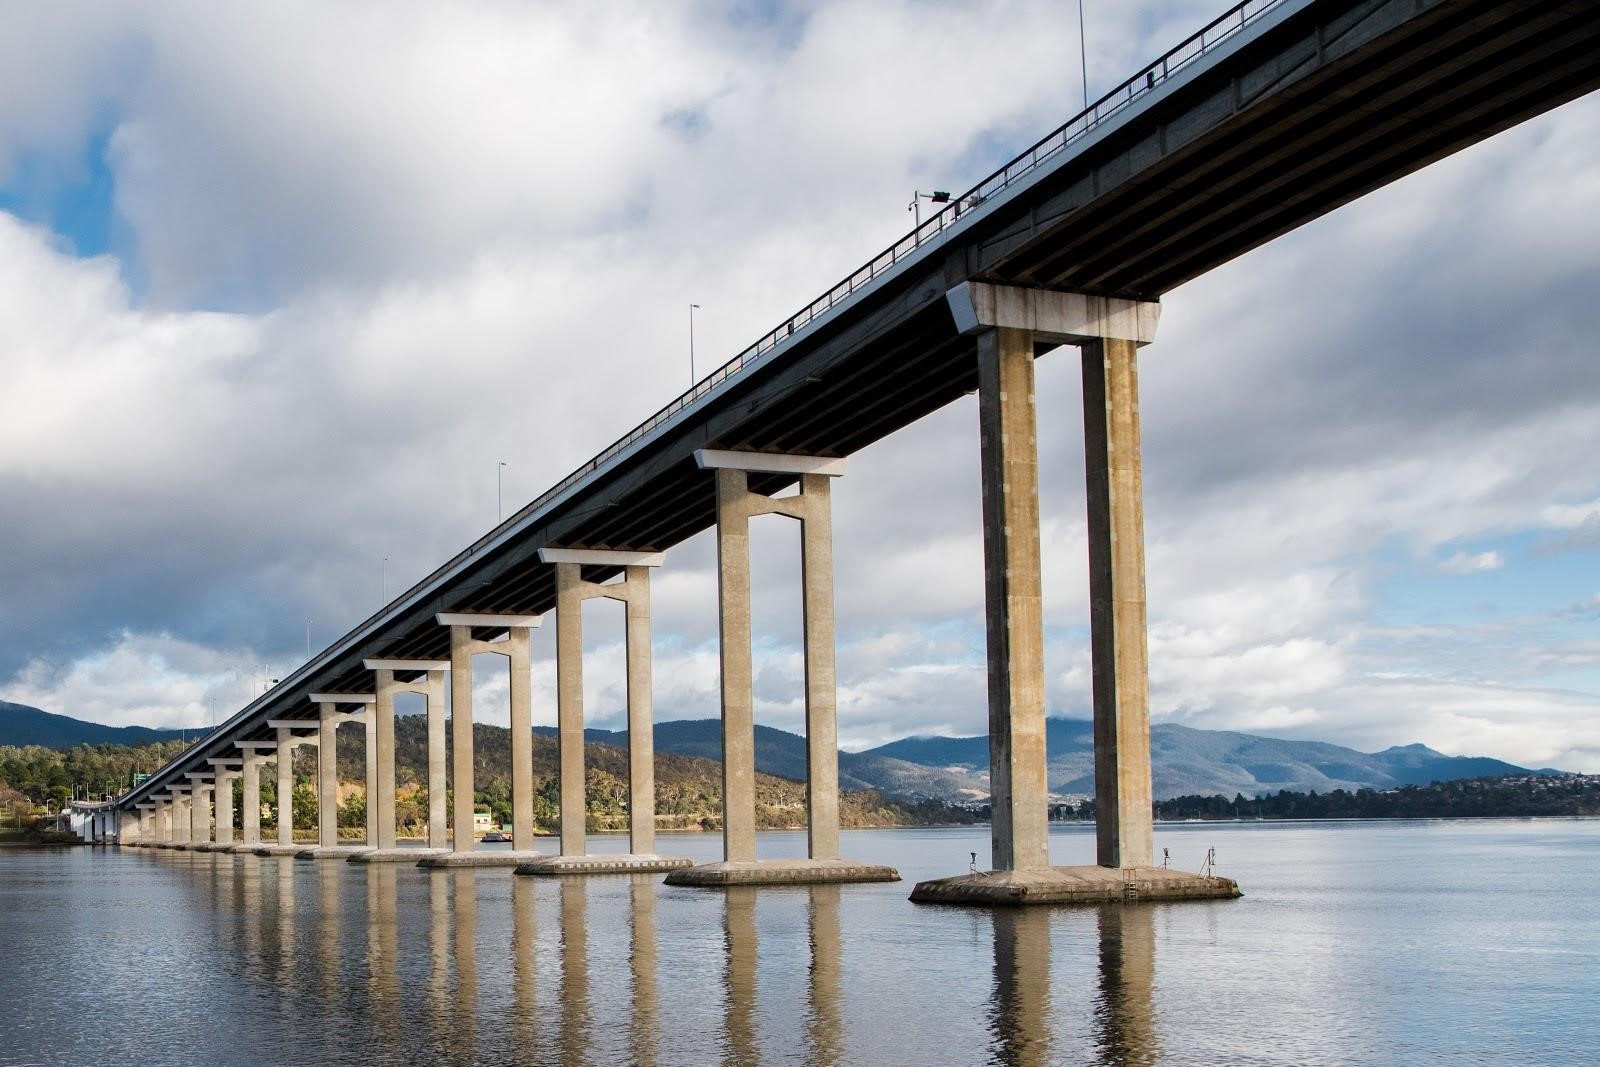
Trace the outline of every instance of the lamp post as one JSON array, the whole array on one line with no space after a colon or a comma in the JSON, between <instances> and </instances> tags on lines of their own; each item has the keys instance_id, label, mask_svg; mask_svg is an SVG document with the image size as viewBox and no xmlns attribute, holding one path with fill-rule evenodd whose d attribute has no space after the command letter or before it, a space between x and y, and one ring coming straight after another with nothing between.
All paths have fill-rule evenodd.
<instances>
[{"instance_id":1,"label":"lamp post","mask_svg":"<svg viewBox=\"0 0 1600 1067\"><path fill-rule=\"evenodd\" d=\"M499 461L497 468L497 522L503 521L503 480L502 478L503 472L507 465L507 461Z\"/></svg>"},{"instance_id":2,"label":"lamp post","mask_svg":"<svg viewBox=\"0 0 1600 1067\"><path fill-rule=\"evenodd\" d=\"M916 227L920 229L922 222L920 212L921 201L925 199L934 204L946 204L950 202L951 196L949 192L937 190L929 193L924 193L914 190L913 197L907 208L915 213Z\"/></svg>"},{"instance_id":3,"label":"lamp post","mask_svg":"<svg viewBox=\"0 0 1600 1067\"><path fill-rule=\"evenodd\" d=\"M694 312L699 309L700 305L691 302L688 307L689 323L689 352L691 368L691 389L696 384L697 380L694 345Z\"/></svg>"}]
</instances>

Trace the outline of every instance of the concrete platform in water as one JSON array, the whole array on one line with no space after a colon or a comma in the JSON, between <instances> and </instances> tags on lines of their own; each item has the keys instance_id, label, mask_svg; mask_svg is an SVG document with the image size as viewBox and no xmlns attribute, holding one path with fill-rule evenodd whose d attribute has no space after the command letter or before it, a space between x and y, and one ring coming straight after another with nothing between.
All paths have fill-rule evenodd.
<instances>
[{"instance_id":1,"label":"concrete platform in water","mask_svg":"<svg viewBox=\"0 0 1600 1067\"><path fill-rule=\"evenodd\" d=\"M295 857L308 846L301 845L263 844L255 846L249 850L259 856L278 856Z\"/></svg>"},{"instance_id":2,"label":"concrete platform in water","mask_svg":"<svg viewBox=\"0 0 1600 1067\"><path fill-rule=\"evenodd\" d=\"M513 872L518 875L547 876L625 873L646 873L676 870L693 867L693 861L685 857L664 856L656 854L611 854L567 856L549 856L519 865Z\"/></svg>"},{"instance_id":3,"label":"concrete platform in water","mask_svg":"<svg viewBox=\"0 0 1600 1067\"><path fill-rule=\"evenodd\" d=\"M338 845L336 846L314 846L301 849L295 853L297 859L345 860L362 853L372 850L363 845L359 846L351 845Z\"/></svg>"},{"instance_id":4,"label":"concrete platform in water","mask_svg":"<svg viewBox=\"0 0 1600 1067\"><path fill-rule=\"evenodd\" d=\"M922 882L915 886L909 898L915 902L991 907L1056 904L1100 904L1114 902L1154 902L1237 898L1242 895L1235 880L1153 867L1121 868L1078 866L983 872Z\"/></svg>"},{"instance_id":5,"label":"concrete platform in water","mask_svg":"<svg viewBox=\"0 0 1600 1067\"><path fill-rule=\"evenodd\" d=\"M716 888L732 886L797 885L899 881L901 877L895 868L847 860L818 860L802 858L758 861L727 861L686 868L670 872L665 880L667 885Z\"/></svg>"},{"instance_id":6,"label":"concrete platform in water","mask_svg":"<svg viewBox=\"0 0 1600 1067\"><path fill-rule=\"evenodd\" d=\"M418 867L432 869L498 867L515 867L541 860L552 858L550 854L533 851L503 851L475 850L464 852L449 851L424 857L417 863Z\"/></svg>"},{"instance_id":7,"label":"concrete platform in water","mask_svg":"<svg viewBox=\"0 0 1600 1067\"><path fill-rule=\"evenodd\" d=\"M358 852L349 857L348 862L355 864L405 863L416 864L425 859L430 857L448 854L449 850L423 847L398 847L383 849L371 849Z\"/></svg>"}]
</instances>

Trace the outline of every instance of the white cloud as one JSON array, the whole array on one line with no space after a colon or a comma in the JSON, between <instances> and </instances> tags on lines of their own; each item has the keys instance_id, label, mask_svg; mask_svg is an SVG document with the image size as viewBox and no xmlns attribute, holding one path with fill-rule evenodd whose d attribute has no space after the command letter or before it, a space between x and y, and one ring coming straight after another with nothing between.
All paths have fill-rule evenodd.
<instances>
[{"instance_id":1,"label":"white cloud","mask_svg":"<svg viewBox=\"0 0 1600 1067\"><path fill-rule=\"evenodd\" d=\"M1459 551L1439 562L1438 569L1444 573L1460 575L1499 570L1505 566L1505 558L1497 551L1490 550L1478 553Z\"/></svg>"}]
</instances>

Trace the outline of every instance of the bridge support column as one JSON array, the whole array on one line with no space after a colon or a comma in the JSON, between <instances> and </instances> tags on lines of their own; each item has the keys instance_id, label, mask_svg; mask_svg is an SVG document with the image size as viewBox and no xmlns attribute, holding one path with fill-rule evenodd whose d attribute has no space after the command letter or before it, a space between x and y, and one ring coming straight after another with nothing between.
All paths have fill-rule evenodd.
<instances>
[{"instance_id":1,"label":"bridge support column","mask_svg":"<svg viewBox=\"0 0 1600 1067\"><path fill-rule=\"evenodd\" d=\"M191 840L191 820L190 801L187 795L187 787L175 787L172 808L172 845L187 847Z\"/></svg>"},{"instance_id":2,"label":"bridge support column","mask_svg":"<svg viewBox=\"0 0 1600 1067\"><path fill-rule=\"evenodd\" d=\"M560 855L526 863L515 869L517 874L559 874L660 871L692 866L689 859L655 854L655 802L650 631L650 569L664 562L660 553L545 548L540 559L555 566L557 601L558 709L560 758L561 810ZM630 853L586 855L586 804L584 746L582 604L590 598L609 598L623 603L626 614L626 678L628 713ZM605 585L583 579L582 567L623 568L624 581Z\"/></svg>"},{"instance_id":3,"label":"bridge support column","mask_svg":"<svg viewBox=\"0 0 1600 1067\"><path fill-rule=\"evenodd\" d=\"M173 804L168 800L160 804L155 813L155 838L158 843L169 845L173 842Z\"/></svg>"},{"instance_id":4,"label":"bridge support column","mask_svg":"<svg viewBox=\"0 0 1600 1067\"><path fill-rule=\"evenodd\" d=\"M231 846L235 842L234 825L233 781L241 776L238 772L218 771L214 800L215 822L214 842L223 847Z\"/></svg>"},{"instance_id":5,"label":"bridge support column","mask_svg":"<svg viewBox=\"0 0 1600 1067\"><path fill-rule=\"evenodd\" d=\"M993 871L920 883L911 894L914 901L987 905L1237 896L1236 883L1153 868L1144 616L1141 476L1134 352L1153 339L1160 306L1125 299L970 282L951 290L947 299L958 330L975 337L978 359L986 583ZM1033 359L1041 350L1065 344L1083 349L1095 723L1098 867L1058 868L1049 865L1041 567Z\"/></svg>"},{"instance_id":6,"label":"bridge support column","mask_svg":"<svg viewBox=\"0 0 1600 1067\"><path fill-rule=\"evenodd\" d=\"M376 695L360 693L311 693L310 698L318 705L317 732L317 749L318 845L300 850L295 854L302 859L345 859L366 850L365 846L344 846L339 844L338 807L338 772L337 749L338 727L346 722L371 720L372 716L367 706L375 703ZM353 704L362 709L354 712L341 712L339 707Z\"/></svg>"},{"instance_id":7,"label":"bridge support column","mask_svg":"<svg viewBox=\"0 0 1600 1067\"><path fill-rule=\"evenodd\" d=\"M241 839L234 851L252 852L261 845L261 812L260 773L262 765L276 760L275 742L258 742L240 743L243 752L240 825L241 829Z\"/></svg>"},{"instance_id":8,"label":"bridge support column","mask_svg":"<svg viewBox=\"0 0 1600 1067\"><path fill-rule=\"evenodd\" d=\"M211 805L214 788L212 783L196 781L191 806L191 847L198 850L199 846L208 845L212 842L212 816Z\"/></svg>"},{"instance_id":9,"label":"bridge support column","mask_svg":"<svg viewBox=\"0 0 1600 1067\"><path fill-rule=\"evenodd\" d=\"M305 744L319 745L319 735L297 736L294 729L319 725L315 720L269 720L268 725L276 731L276 795L277 839L275 844L260 844L253 850L259 855L295 856L304 848L294 843L294 774L293 769L295 748Z\"/></svg>"},{"instance_id":10,"label":"bridge support column","mask_svg":"<svg viewBox=\"0 0 1600 1067\"><path fill-rule=\"evenodd\" d=\"M830 479L844 474L845 460L834 458L706 450L696 452L697 464L716 473L722 697L724 861L673 872L667 879L668 884L719 887L734 885L787 884L899 880L894 869L839 859L839 839L835 656ZM755 762L750 604L749 522L754 516L780 514L801 522L808 766L808 859L759 862L755 845ZM776 499L750 489L750 474L785 476L791 484L798 475L800 494Z\"/></svg>"},{"instance_id":11,"label":"bridge support column","mask_svg":"<svg viewBox=\"0 0 1600 1067\"><path fill-rule=\"evenodd\" d=\"M440 613L436 620L451 631L451 700L453 755L453 832L451 852L422 858L419 867L515 866L544 856L533 850L533 818L530 647L532 629L540 625L540 617L473 613ZM511 850L475 850L474 815L472 656L483 653L502 655L510 659L509 700L511 744L513 845ZM483 640L474 636L475 629L497 631L504 635L496 640Z\"/></svg>"},{"instance_id":12,"label":"bridge support column","mask_svg":"<svg viewBox=\"0 0 1600 1067\"><path fill-rule=\"evenodd\" d=\"M445 673L450 667L449 661L399 660L365 660L364 665L375 673L375 702L367 736L376 738L369 762L368 822L370 850L351 858L356 863L415 862L428 855L448 852L445 794L444 714ZM396 817L395 699L399 693L418 693L425 697L428 731L429 849L397 848ZM400 681L398 674L413 675L413 681Z\"/></svg>"}]
</instances>

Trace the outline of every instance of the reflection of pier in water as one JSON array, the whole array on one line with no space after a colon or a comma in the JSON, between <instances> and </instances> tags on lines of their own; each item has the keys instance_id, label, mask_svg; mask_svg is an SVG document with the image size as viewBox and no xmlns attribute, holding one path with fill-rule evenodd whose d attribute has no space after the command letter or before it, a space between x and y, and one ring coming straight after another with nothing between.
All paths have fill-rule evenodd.
<instances>
[{"instance_id":1,"label":"reflection of pier in water","mask_svg":"<svg viewBox=\"0 0 1600 1067\"><path fill-rule=\"evenodd\" d=\"M1098 952L1093 1041L1100 1063L1121 1065L1157 1063L1161 1054L1154 1024L1154 908L1149 906L1106 906L1097 911ZM1051 1006L1052 914L1046 909L1017 908L994 913L994 987L990 1017L992 1054L997 1062L1024 1067L1051 1063L1054 1040Z\"/></svg>"},{"instance_id":2,"label":"reflection of pier in water","mask_svg":"<svg viewBox=\"0 0 1600 1067\"><path fill-rule=\"evenodd\" d=\"M842 968L839 910L840 888L837 884L806 887L809 961L806 1014L807 1064L837 1064L845 1061L842 1038L840 981ZM757 1024L759 943L757 916L758 890L751 888L731 888L726 891L724 911L725 977L724 1063L743 1064L759 1062L761 1043Z\"/></svg>"}]
</instances>

